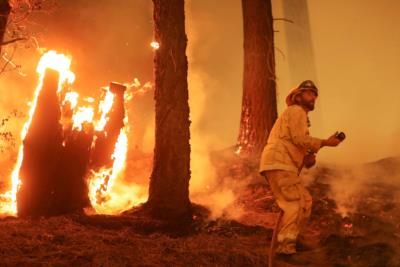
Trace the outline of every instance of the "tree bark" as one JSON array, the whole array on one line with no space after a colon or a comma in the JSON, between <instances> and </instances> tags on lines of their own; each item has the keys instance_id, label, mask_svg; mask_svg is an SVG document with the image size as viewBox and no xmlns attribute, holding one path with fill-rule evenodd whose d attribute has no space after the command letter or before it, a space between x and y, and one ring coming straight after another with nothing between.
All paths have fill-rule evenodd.
<instances>
[{"instance_id":1,"label":"tree bark","mask_svg":"<svg viewBox=\"0 0 400 267\"><path fill-rule=\"evenodd\" d=\"M242 0L243 21L244 29L244 63L243 86L243 94L241 118L238 141L238 154L250 157L259 157L266 142L270 131L277 117L275 70L274 39L272 8L270 0Z\"/></svg>"},{"instance_id":2,"label":"tree bark","mask_svg":"<svg viewBox=\"0 0 400 267\"><path fill-rule=\"evenodd\" d=\"M54 211L52 215L72 213L73 212L83 212L84 208L91 206L88 194L88 187L86 179L87 177L90 158L91 147L93 139L93 131L91 125L87 125L88 131L83 130L81 131L74 130L67 134L64 131L64 142L65 144L63 148L56 178Z\"/></svg>"},{"instance_id":3,"label":"tree bark","mask_svg":"<svg viewBox=\"0 0 400 267\"><path fill-rule=\"evenodd\" d=\"M188 65L186 54L187 39L185 29L184 0L153 0L154 7L155 39L160 43L160 47L155 53L155 87L156 121L154 160L153 170L150 179L149 198L146 204L152 216L163 219L176 219L190 216L191 208L189 197L190 159L190 130L187 75Z\"/></svg>"},{"instance_id":4,"label":"tree bark","mask_svg":"<svg viewBox=\"0 0 400 267\"><path fill-rule=\"evenodd\" d=\"M8 0L0 0L0 45L1 43L2 44L4 40L4 36L6 31L7 21L8 23L8 17L11 10L11 8ZM1 53L1 45L0 46L0 55Z\"/></svg>"}]
</instances>

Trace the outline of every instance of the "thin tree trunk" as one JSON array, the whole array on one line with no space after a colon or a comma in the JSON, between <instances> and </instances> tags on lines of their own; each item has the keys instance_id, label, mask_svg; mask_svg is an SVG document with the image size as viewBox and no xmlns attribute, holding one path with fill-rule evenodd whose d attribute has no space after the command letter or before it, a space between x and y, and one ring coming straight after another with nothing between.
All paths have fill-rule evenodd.
<instances>
[{"instance_id":1,"label":"thin tree trunk","mask_svg":"<svg viewBox=\"0 0 400 267\"><path fill-rule=\"evenodd\" d=\"M259 157L266 142L270 131L277 117L276 91L275 72L274 37L271 0L242 0L243 19L244 31L244 64L243 89L242 110L238 141L238 153L245 156L254 157Z\"/></svg>"},{"instance_id":2,"label":"thin tree trunk","mask_svg":"<svg viewBox=\"0 0 400 267\"><path fill-rule=\"evenodd\" d=\"M165 219L174 219L189 216L191 211L189 196L190 162L190 143L188 93L187 74L188 64L186 54L187 39L185 31L184 0L153 0L154 8L155 38L160 44L160 48L155 53L155 87L156 121L155 145L153 170L150 178L149 199L146 205L153 216Z\"/></svg>"},{"instance_id":3,"label":"thin tree trunk","mask_svg":"<svg viewBox=\"0 0 400 267\"><path fill-rule=\"evenodd\" d=\"M6 30L7 23L9 14L11 10L8 0L0 0L0 44L3 43ZM1 44L0 46L0 55L1 53Z\"/></svg>"}]
</instances>

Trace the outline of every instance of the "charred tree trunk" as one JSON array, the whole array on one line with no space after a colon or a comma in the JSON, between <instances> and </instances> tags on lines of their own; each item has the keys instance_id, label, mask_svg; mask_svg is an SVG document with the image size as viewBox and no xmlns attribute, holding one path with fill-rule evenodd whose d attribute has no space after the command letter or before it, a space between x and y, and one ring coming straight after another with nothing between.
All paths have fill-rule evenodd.
<instances>
[{"instance_id":1,"label":"charred tree trunk","mask_svg":"<svg viewBox=\"0 0 400 267\"><path fill-rule=\"evenodd\" d=\"M62 128L60 123L61 113L57 91L59 75L57 71L47 70L43 81L43 85L38 97L36 107L26 136L23 142L23 159L19 174L22 183L17 195L17 207L19 216L45 216L54 214L54 207L56 192L56 186L58 175L58 166L62 149Z\"/></svg>"},{"instance_id":2,"label":"charred tree trunk","mask_svg":"<svg viewBox=\"0 0 400 267\"><path fill-rule=\"evenodd\" d=\"M63 112L64 119L72 120L72 110L68 107L63 107L62 112L57 91L59 75L55 70L47 70L43 82L42 88L39 94L36 107L24 142L23 159L20 171L20 176L22 184L17 194L18 216L50 216L82 211L86 207L90 206L88 195L88 187L85 180L89 162L93 133L91 125L84 125L84 131L72 130L72 125L68 125L67 129L62 129L61 118Z\"/></svg>"},{"instance_id":3,"label":"charred tree trunk","mask_svg":"<svg viewBox=\"0 0 400 267\"><path fill-rule=\"evenodd\" d=\"M155 53L155 91L156 113L156 125L154 159L153 169L150 180L149 199L146 206L154 217L165 219L180 219L190 217L191 207L189 196L190 160L190 130L187 76L188 64L186 54L187 39L185 29L184 0L153 0L154 7L155 39L160 43L160 47Z\"/></svg>"},{"instance_id":4,"label":"charred tree trunk","mask_svg":"<svg viewBox=\"0 0 400 267\"><path fill-rule=\"evenodd\" d=\"M7 21L8 23L8 17L11 10L11 8L8 0L0 0L0 55L1 53L1 47L4 40L4 36L6 31Z\"/></svg>"},{"instance_id":5,"label":"charred tree trunk","mask_svg":"<svg viewBox=\"0 0 400 267\"><path fill-rule=\"evenodd\" d=\"M91 147L93 139L93 126L89 124L84 126L84 130L80 131L73 130L66 137L59 166L55 194L56 201L54 205L54 214L64 214L79 211L77 212L82 212L85 207L90 207L90 202L88 194L88 186L86 180L90 157Z\"/></svg>"},{"instance_id":6,"label":"charred tree trunk","mask_svg":"<svg viewBox=\"0 0 400 267\"><path fill-rule=\"evenodd\" d=\"M243 87L243 94L241 118L238 141L238 151L241 155L258 158L267 140L270 131L277 117L276 85L275 78L274 34L273 27L272 8L270 0L242 0L243 21L244 29L244 64Z\"/></svg>"}]
</instances>

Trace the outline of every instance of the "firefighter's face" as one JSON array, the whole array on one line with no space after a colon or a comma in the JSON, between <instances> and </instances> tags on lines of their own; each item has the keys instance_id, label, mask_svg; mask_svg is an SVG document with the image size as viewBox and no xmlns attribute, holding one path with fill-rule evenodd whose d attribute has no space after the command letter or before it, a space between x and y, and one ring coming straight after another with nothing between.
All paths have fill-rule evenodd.
<instances>
[{"instance_id":1,"label":"firefighter's face","mask_svg":"<svg viewBox=\"0 0 400 267\"><path fill-rule=\"evenodd\" d=\"M315 92L311 90L306 90L304 91L296 97L298 101L298 103L306 108L310 111L314 110L315 104L315 102L317 98L317 96Z\"/></svg>"}]
</instances>

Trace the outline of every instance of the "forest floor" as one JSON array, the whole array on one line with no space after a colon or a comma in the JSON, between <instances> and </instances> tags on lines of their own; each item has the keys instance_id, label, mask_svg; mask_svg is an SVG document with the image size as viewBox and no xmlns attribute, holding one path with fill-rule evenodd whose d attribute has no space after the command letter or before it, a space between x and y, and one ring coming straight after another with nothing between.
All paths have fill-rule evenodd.
<instances>
[{"instance_id":1,"label":"forest floor","mask_svg":"<svg viewBox=\"0 0 400 267\"><path fill-rule=\"evenodd\" d=\"M267 185L258 175L255 164L243 161L231 155L221 153L214 157L214 163L220 171L218 177L232 181L246 177L246 183L241 183L236 189L237 200L235 205L239 205L244 212L240 218L232 220L225 216L215 220L207 219L201 214L197 214L189 225L168 225L158 221L136 217L132 215L110 216L97 215L89 216L78 214L48 218L25 219L10 217L0 219L0 266L267 266L270 241L278 210ZM317 167L310 173L305 174L310 183L309 188L313 196L313 212L304 236L310 248L298 252L295 256L286 258L276 257L274 266L400 266L400 188L392 178L400 175L400 158L389 158L368 165L367 171L363 173L366 177L344 207L349 211L346 217L338 211L343 203L337 203L333 189L339 173L328 167ZM345 169L341 174L353 172Z\"/></svg>"}]
</instances>

